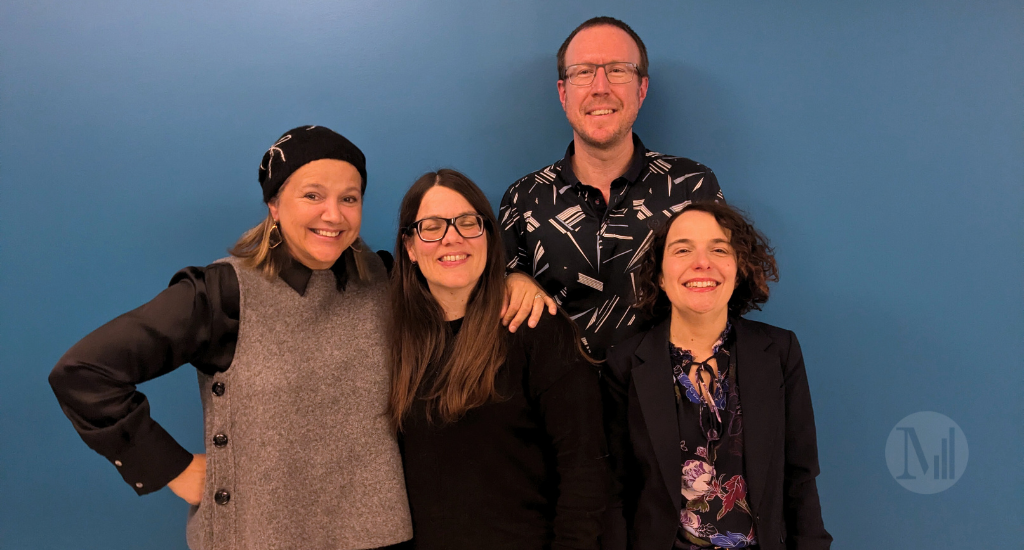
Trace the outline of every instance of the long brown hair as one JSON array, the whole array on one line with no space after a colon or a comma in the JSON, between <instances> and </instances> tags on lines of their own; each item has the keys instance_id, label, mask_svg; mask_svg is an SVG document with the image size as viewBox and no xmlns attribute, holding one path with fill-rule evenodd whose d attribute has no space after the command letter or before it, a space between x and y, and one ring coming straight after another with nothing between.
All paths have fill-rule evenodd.
<instances>
[{"instance_id":1,"label":"long brown hair","mask_svg":"<svg viewBox=\"0 0 1024 550\"><path fill-rule=\"evenodd\" d=\"M506 358L508 333L500 323L500 313L503 301L505 264L503 247L497 231L497 220L485 195L470 179L455 170L443 169L422 175L408 191L402 201L394 255L395 263L391 277L389 337L391 361L391 379L389 414L396 430L401 430L403 420L416 398L428 368L431 364L440 369L436 382L425 393L428 403L428 417L435 415L443 422L453 422L469 410L500 397L495 387L495 376ZM406 249L406 239L418 238L412 230L423 196L433 186L442 186L460 193L484 220L487 256L483 273L470 296L461 328L453 337L442 308L433 297L419 268L410 261ZM446 356L446 350L451 350L444 364L437 365Z\"/></svg>"}]
</instances>

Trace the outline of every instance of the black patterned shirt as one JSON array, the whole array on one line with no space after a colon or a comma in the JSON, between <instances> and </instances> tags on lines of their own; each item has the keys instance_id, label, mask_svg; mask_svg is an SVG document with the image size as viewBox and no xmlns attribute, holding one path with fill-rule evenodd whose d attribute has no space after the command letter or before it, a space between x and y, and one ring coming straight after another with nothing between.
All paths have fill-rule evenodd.
<instances>
[{"instance_id":1,"label":"black patterned shirt","mask_svg":"<svg viewBox=\"0 0 1024 550\"><path fill-rule=\"evenodd\" d=\"M534 277L576 322L589 352L597 358L603 358L608 347L644 330L650 319L632 306L634 299L635 271L659 224L691 202L724 199L716 178L711 169L689 159L648 151L634 133L634 155L627 172L612 182L609 205L605 205L601 191L580 181L572 171L573 142L569 145L564 158L515 182L506 192L500 206L499 217L510 270L518 269Z\"/></svg>"}]
</instances>

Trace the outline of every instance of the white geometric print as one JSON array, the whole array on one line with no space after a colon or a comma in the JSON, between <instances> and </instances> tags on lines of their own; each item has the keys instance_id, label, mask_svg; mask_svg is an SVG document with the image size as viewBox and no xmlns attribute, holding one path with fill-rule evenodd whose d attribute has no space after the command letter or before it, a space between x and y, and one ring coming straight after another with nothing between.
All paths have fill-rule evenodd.
<instances>
[{"instance_id":1,"label":"white geometric print","mask_svg":"<svg viewBox=\"0 0 1024 550\"><path fill-rule=\"evenodd\" d=\"M566 225L565 226L574 232L579 231L579 225L586 216L581 207L577 205L567 209L555 216Z\"/></svg>"},{"instance_id":2,"label":"white geometric print","mask_svg":"<svg viewBox=\"0 0 1024 550\"><path fill-rule=\"evenodd\" d=\"M633 201L633 207L637 212L637 220L643 220L651 216L652 212L644 205L646 199L639 199Z\"/></svg>"},{"instance_id":3,"label":"white geometric print","mask_svg":"<svg viewBox=\"0 0 1024 550\"><path fill-rule=\"evenodd\" d=\"M585 285L595 289L599 291L603 291L604 285L601 281L580 273L578 275L578 282Z\"/></svg>"},{"instance_id":4,"label":"white geometric print","mask_svg":"<svg viewBox=\"0 0 1024 550\"><path fill-rule=\"evenodd\" d=\"M713 171L686 158L669 156L646 150L640 142L635 141L644 156L639 170L630 167L631 182L612 188L605 208L591 206L594 190L584 181L570 184L566 176L571 158L566 158L520 179L509 188L502 199L500 217L506 253L516 256L518 269L531 273L553 298L576 321L583 344L599 359L610 345L634 334L650 321L645 313L632 307L637 269L652 240L657 224L692 201L722 199Z\"/></svg>"},{"instance_id":5,"label":"white geometric print","mask_svg":"<svg viewBox=\"0 0 1024 550\"><path fill-rule=\"evenodd\" d=\"M671 217L674 213L678 213L693 202L688 200L681 203L670 206L669 209L664 210L663 213L666 217Z\"/></svg>"}]
</instances>

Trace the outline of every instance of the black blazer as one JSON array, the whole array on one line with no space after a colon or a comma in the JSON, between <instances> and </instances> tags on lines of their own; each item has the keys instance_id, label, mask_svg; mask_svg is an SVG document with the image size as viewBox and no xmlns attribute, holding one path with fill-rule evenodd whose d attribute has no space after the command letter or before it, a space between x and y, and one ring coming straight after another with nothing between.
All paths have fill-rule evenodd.
<instances>
[{"instance_id":1,"label":"black blazer","mask_svg":"<svg viewBox=\"0 0 1024 550\"><path fill-rule=\"evenodd\" d=\"M812 406L802 355L795 335L788 330L741 318L731 319L736 333L736 377L741 393L743 417L744 473L748 488L747 500L754 515L757 539L761 549L828 549L832 539L823 526L815 478L819 472ZM666 320L652 329L610 348L607 358L605 395L610 445L618 485L605 522L604 549L671 550L677 534L682 503L678 420L668 346L670 322Z\"/></svg>"}]
</instances>

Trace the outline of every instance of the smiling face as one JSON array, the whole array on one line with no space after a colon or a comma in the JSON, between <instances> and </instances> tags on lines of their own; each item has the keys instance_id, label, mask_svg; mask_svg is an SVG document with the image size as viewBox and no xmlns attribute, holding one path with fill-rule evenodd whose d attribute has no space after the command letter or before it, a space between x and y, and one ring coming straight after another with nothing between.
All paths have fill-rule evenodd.
<instances>
[{"instance_id":1,"label":"smiling face","mask_svg":"<svg viewBox=\"0 0 1024 550\"><path fill-rule=\"evenodd\" d=\"M631 137L632 128L647 92L648 78L634 74L631 82L619 84L610 84L602 68L589 86L574 86L566 80L558 80L559 97L568 120L574 131L574 138L590 146L603 149L612 147ZM640 65L640 51L633 39L624 30L606 24L582 29L572 40L566 50L565 59L566 66L583 63L603 64L613 62L628 62Z\"/></svg>"},{"instance_id":2,"label":"smiling face","mask_svg":"<svg viewBox=\"0 0 1024 550\"><path fill-rule=\"evenodd\" d=\"M728 314L728 303L736 286L737 272L736 255L730 243L730 237L711 213L699 211L689 211L682 214L674 221L667 235L659 284L671 303L674 315L690 317L694 315L709 315L715 319L721 318L723 323Z\"/></svg>"},{"instance_id":3,"label":"smiling face","mask_svg":"<svg viewBox=\"0 0 1024 550\"><path fill-rule=\"evenodd\" d=\"M463 238L454 227L448 227L446 234L439 242L423 242L414 232L403 239L410 259L417 264L435 298L444 303L453 298L465 303L483 273L486 264L488 251L487 232L476 238ZM434 184L423 196L415 220L427 218L453 218L466 214L478 214L463 195L449 188Z\"/></svg>"},{"instance_id":4,"label":"smiling face","mask_svg":"<svg viewBox=\"0 0 1024 550\"><path fill-rule=\"evenodd\" d=\"M362 179L357 169L350 163L333 159L320 159L303 165L288 178L278 194L268 205L272 216L278 224L285 245L292 256L308 268L320 270L330 268L342 254L358 238L361 222L362 197L361 192Z\"/></svg>"}]
</instances>

